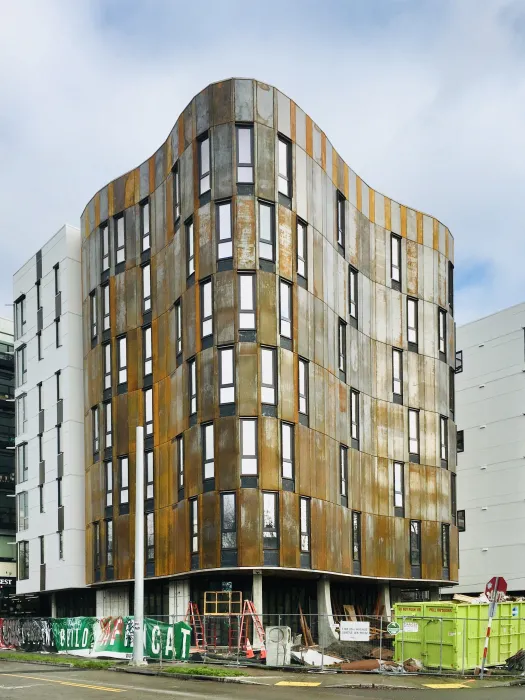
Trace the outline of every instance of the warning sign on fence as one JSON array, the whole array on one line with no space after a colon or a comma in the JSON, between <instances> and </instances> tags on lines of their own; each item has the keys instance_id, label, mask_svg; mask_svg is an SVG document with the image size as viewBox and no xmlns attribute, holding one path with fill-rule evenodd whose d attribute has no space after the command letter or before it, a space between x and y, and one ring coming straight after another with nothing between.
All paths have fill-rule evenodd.
<instances>
[{"instance_id":1,"label":"warning sign on fence","mask_svg":"<svg viewBox=\"0 0 525 700\"><path fill-rule=\"evenodd\" d=\"M370 641L370 622L342 621L340 623L340 641Z\"/></svg>"}]
</instances>

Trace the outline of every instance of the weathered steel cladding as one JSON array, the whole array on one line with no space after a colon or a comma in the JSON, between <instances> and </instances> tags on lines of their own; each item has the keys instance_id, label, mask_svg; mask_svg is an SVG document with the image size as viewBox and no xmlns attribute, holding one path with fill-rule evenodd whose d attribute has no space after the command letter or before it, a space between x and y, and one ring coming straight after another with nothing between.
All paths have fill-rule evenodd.
<instances>
[{"instance_id":1,"label":"weathered steel cladding","mask_svg":"<svg viewBox=\"0 0 525 700\"><path fill-rule=\"evenodd\" d=\"M106 518L103 462L92 463L91 408L103 401L103 360L101 343L91 347L88 295L101 286L100 224L108 220L112 243L116 234L114 216L124 212L126 232L126 261L123 270L115 271L114 253L110 261L110 319L112 347L113 475L117 503L118 455L130 455L130 514L120 515L114 506L114 579L130 579L133 571L135 426L144 422L141 287L140 202L150 199L154 436L155 576L177 575L190 571L189 498L198 497L200 569L220 567L220 491L237 490L238 566L262 568L262 490L279 492L280 567L299 568L299 496L311 497L311 569L352 575L351 509L362 512L362 576L410 579L409 519L422 520L422 579L441 580L440 524L450 522L450 475L455 469L455 424L450 416L448 471L439 466L439 415L449 416L449 371L454 359L454 323L448 314L447 363L440 361L437 345L437 308L448 309L447 266L453 259L453 240L447 228L437 220L395 202L368 187L342 160L321 130L294 102L273 87L244 78L209 85L186 107L164 145L142 165L112 182L93 197L82 215L82 261L84 322L87 566L89 584L93 582L92 523ZM259 488L241 488L239 461L239 416L258 416ZM253 195L237 191L235 122L254 124L255 181ZM238 342L238 270L255 272L257 343ZM275 273L258 269L258 198L275 202L276 258ZM219 415L217 345L235 345L236 416ZM260 394L260 345L277 346L278 380L277 417L262 416ZM233 270L217 271L215 200L232 198ZM340 443L350 445L350 386L360 392L360 445L348 450L349 507L340 505L338 456ZM348 263L358 269L359 325L346 327L347 367L345 382L338 377L338 318L348 320ZM278 132L292 141L293 194L291 208L278 203L276 173ZM280 459L280 420L295 423L295 493L282 490ZM278 304L279 277L293 282L293 351L279 347ZM214 345L203 349L200 334L200 280L212 277L214 302ZM215 422L215 491L203 492L201 422ZM199 206L197 140L208 130L211 137L211 201ZM298 422L297 381L299 356L309 360L310 411L308 428ZM307 289L296 284L296 217L308 222ZM407 441L407 406L421 409L421 464L409 464ZM406 294L419 298L419 353L407 352ZM393 459L405 462L405 518L393 517ZM391 347L403 347L404 406L392 402ZM127 393L116 394L116 337L126 333L128 346ZM392 288L390 277L390 232L401 236L402 257L401 292ZM198 424L189 426L188 359L196 356L198 378ZM195 285L187 285L185 223L192 216L195 229ZM344 258L336 248L336 189L345 194L346 242ZM185 440L185 492L180 502L177 485L175 438L183 432ZM183 363L176 363L174 301L182 301L183 331ZM172 168L177 162L181 186L181 220L174 221ZM451 523L450 579L457 579L457 531Z\"/></svg>"}]
</instances>

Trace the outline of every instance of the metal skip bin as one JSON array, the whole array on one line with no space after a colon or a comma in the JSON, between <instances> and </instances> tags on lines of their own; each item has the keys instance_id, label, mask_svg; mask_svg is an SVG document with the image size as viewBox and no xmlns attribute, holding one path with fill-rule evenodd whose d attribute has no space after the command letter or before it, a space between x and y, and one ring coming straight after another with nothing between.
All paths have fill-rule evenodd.
<instances>
[{"instance_id":1,"label":"metal skip bin","mask_svg":"<svg viewBox=\"0 0 525 700\"><path fill-rule=\"evenodd\" d=\"M394 641L394 660L400 663L411 658L420 660L425 667L458 671L471 670L480 665L487 628L489 604L458 604L450 602L426 602L418 603L395 604L394 609L395 620L401 627ZM525 602L505 602L498 604L492 627L487 665L501 665L521 648L525 648Z\"/></svg>"}]
</instances>

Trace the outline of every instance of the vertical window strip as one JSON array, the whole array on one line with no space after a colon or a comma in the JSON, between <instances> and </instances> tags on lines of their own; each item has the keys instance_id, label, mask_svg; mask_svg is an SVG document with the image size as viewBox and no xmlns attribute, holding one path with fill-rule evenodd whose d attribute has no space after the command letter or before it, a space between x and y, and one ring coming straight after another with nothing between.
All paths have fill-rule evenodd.
<instances>
[{"instance_id":1,"label":"vertical window strip","mask_svg":"<svg viewBox=\"0 0 525 700\"><path fill-rule=\"evenodd\" d=\"M219 404L230 404L235 402L235 364L234 347L229 346L224 348L219 348Z\"/></svg>"},{"instance_id":2,"label":"vertical window strip","mask_svg":"<svg viewBox=\"0 0 525 700\"><path fill-rule=\"evenodd\" d=\"M177 462L178 488L179 490L184 488L184 437L182 433L181 435L177 436L176 441Z\"/></svg>"},{"instance_id":3,"label":"vertical window strip","mask_svg":"<svg viewBox=\"0 0 525 700\"><path fill-rule=\"evenodd\" d=\"M357 321L358 317L358 273L356 269L350 266L349 269L349 311L350 317Z\"/></svg>"},{"instance_id":4,"label":"vertical window strip","mask_svg":"<svg viewBox=\"0 0 525 700\"><path fill-rule=\"evenodd\" d=\"M187 262L187 276L190 277L195 273L195 252L194 247L195 243L194 238L194 227L193 218L186 223L186 240Z\"/></svg>"},{"instance_id":5,"label":"vertical window strip","mask_svg":"<svg viewBox=\"0 0 525 700\"><path fill-rule=\"evenodd\" d=\"M191 499L190 500L190 522L191 544L191 554L198 554L199 550L199 530L198 507L198 498L196 497Z\"/></svg>"},{"instance_id":6,"label":"vertical window strip","mask_svg":"<svg viewBox=\"0 0 525 700\"><path fill-rule=\"evenodd\" d=\"M240 184L250 184L254 182L254 164L253 131L253 126L249 125L238 124L236 128L237 140L237 182Z\"/></svg>"},{"instance_id":7,"label":"vertical window strip","mask_svg":"<svg viewBox=\"0 0 525 700\"><path fill-rule=\"evenodd\" d=\"M292 169L291 144L288 140L281 136L279 136L278 141L278 191L287 197L291 198L292 194Z\"/></svg>"},{"instance_id":8,"label":"vertical window strip","mask_svg":"<svg viewBox=\"0 0 525 700\"><path fill-rule=\"evenodd\" d=\"M221 548L225 550L237 548L237 528L236 505L236 493L221 493Z\"/></svg>"},{"instance_id":9,"label":"vertical window strip","mask_svg":"<svg viewBox=\"0 0 525 700\"><path fill-rule=\"evenodd\" d=\"M294 478L294 427L291 423L281 422L281 449L282 471L282 478L293 480Z\"/></svg>"},{"instance_id":10,"label":"vertical window strip","mask_svg":"<svg viewBox=\"0 0 525 700\"><path fill-rule=\"evenodd\" d=\"M153 388L149 388L144 391L144 401L145 433L146 437L153 435Z\"/></svg>"},{"instance_id":11,"label":"vertical window strip","mask_svg":"<svg viewBox=\"0 0 525 700\"><path fill-rule=\"evenodd\" d=\"M215 475L214 464L214 423L209 423L202 426L203 454L203 476L204 480L213 479Z\"/></svg>"},{"instance_id":12,"label":"vertical window strip","mask_svg":"<svg viewBox=\"0 0 525 700\"><path fill-rule=\"evenodd\" d=\"M224 259L229 259L233 257L232 224L232 210L231 201L221 202L216 205L216 220L217 242L217 257L219 260Z\"/></svg>"},{"instance_id":13,"label":"vertical window strip","mask_svg":"<svg viewBox=\"0 0 525 700\"><path fill-rule=\"evenodd\" d=\"M408 418L409 426L408 424L409 444L409 453L413 455L419 456L419 411L414 409L408 409Z\"/></svg>"},{"instance_id":14,"label":"vertical window strip","mask_svg":"<svg viewBox=\"0 0 525 700\"><path fill-rule=\"evenodd\" d=\"M254 330L256 326L255 299L255 274L243 274L238 274L239 280L239 295L240 299L239 306L239 330Z\"/></svg>"},{"instance_id":15,"label":"vertical window strip","mask_svg":"<svg viewBox=\"0 0 525 700\"><path fill-rule=\"evenodd\" d=\"M251 418L240 418L241 442L241 476L257 476L258 472L258 451L257 428L257 419Z\"/></svg>"},{"instance_id":16,"label":"vertical window strip","mask_svg":"<svg viewBox=\"0 0 525 700\"><path fill-rule=\"evenodd\" d=\"M261 402L265 404L275 405L277 396L277 384L276 379L277 375L276 360L276 352L275 348L261 347Z\"/></svg>"},{"instance_id":17,"label":"vertical window strip","mask_svg":"<svg viewBox=\"0 0 525 700\"><path fill-rule=\"evenodd\" d=\"M308 386L309 382L308 371L308 362L299 357L298 365L299 379L298 385L299 397L299 413L308 416Z\"/></svg>"},{"instance_id":18,"label":"vertical window strip","mask_svg":"<svg viewBox=\"0 0 525 700\"><path fill-rule=\"evenodd\" d=\"M193 358L188 361L189 379L189 383L190 415L196 414L197 410L197 383L196 364L196 360L197 359Z\"/></svg>"},{"instance_id":19,"label":"vertical window strip","mask_svg":"<svg viewBox=\"0 0 525 700\"><path fill-rule=\"evenodd\" d=\"M122 336L117 339L118 359L118 383L123 384L127 382L127 340L126 336Z\"/></svg>"},{"instance_id":20,"label":"vertical window strip","mask_svg":"<svg viewBox=\"0 0 525 700\"><path fill-rule=\"evenodd\" d=\"M213 335L213 310L212 287L212 281L210 279L201 283L200 287L201 291L201 303L202 333L201 337L204 338Z\"/></svg>"},{"instance_id":21,"label":"vertical window strip","mask_svg":"<svg viewBox=\"0 0 525 700\"><path fill-rule=\"evenodd\" d=\"M341 192L337 192L337 218L336 216L337 224L337 242L340 247L344 249L345 247L345 201L346 201L344 196Z\"/></svg>"},{"instance_id":22,"label":"vertical window strip","mask_svg":"<svg viewBox=\"0 0 525 700\"><path fill-rule=\"evenodd\" d=\"M150 220L150 210L149 201L145 200L141 205L140 209L141 217L141 224L142 252L148 251L151 247Z\"/></svg>"},{"instance_id":23,"label":"vertical window strip","mask_svg":"<svg viewBox=\"0 0 525 700\"><path fill-rule=\"evenodd\" d=\"M182 353L182 332L183 334L182 325L182 303L180 299L175 303L175 313L176 335L176 354L179 355Z\"/></svg>"},{"instance_id":24,"label":"vertical window strip","mask_svg":"<svg viewBox=\"0 0 525 700\"><path fill-rule=\"evenodd\" d=\"M211 189L210 160L210 142L209 135L207 134L198 142L199 152L199 194L202 195Z\"/></svg>"},{"instance_id":25,"label":"vertical window strip","mask_svg":"<svg viewBox=\"0 0 525 700\"><path fill-rule=\"evenodd\" d=\"M101 245L102 259L102 272L109 270L110 264L109 239L109 228L107 222L100 226Z\"/></svg>"},{"instance_id":26,"label":"vertical window strip","mask_svg":"<svg viewBox=\"0 0 525 700\"><path fill-rule=\"evenodd\" d=\"M306 553L310 552L310 498L300 497L300 545L301 551Z\"/></svg>"},{"instance_id":27,"label":"vertical window strip","mask_svg":"<svg viewBox=\"0 0 525 700\"><path fill-rule=\"evenodd\" d=\"M297 274L301 277L306 280L308 275L308 268L307 253L308 249L307 232L307 224L297 218L297 227L296 231L297 237Z\"/></svg>"},{"instance_id":28,"label":"vertical window strip","mask_svg":"<svg viewBox=\"0 0 525 700\"><path fill-rule=\"evenodd\" d=\"M396 348L392 348L392 377L393 381L392 388L393 394L402 398L403 392L403 376L402 372L403 366L403 360L402 351Z\"/></svg>"},{"instance_id":29,"label":"vertical window strip","mask_svg":"<svg viewBox=\"0 0 525 700\"><path fill-rule=\"evenodd\" d=\"M397 283L399 287L401 283L401 238L395 234L391 234L391 277L392 281Z\"/></svg>"},{"instance_id":30,"label":"vertical window strip","mask_svg":"<svg viewBox=\"0 0 525 700\"><path fill-rule=\"evenodd\" d=\"M142 309L144 314L151 311L152 296L151 293L151 266L149 263L142 266L142 291L143 295L142 302Z\"/></svg>"},{"instance_id":31,"label":"vertical window strip","mask_svg":"<svg viewBox=\"0 0 525 700\"><path fill-rule=\"evenodd\" d=\"M117 265L125 262L125 220L123 215L115 218L116 238L116 263Z\"/></svg>"},{"instance_id":32,"label":"vertical window strip","mask_svg":"<svg viewBox=\"0 0 525 700\"><path fill-rule=\"evenodd\" d=\"M144 376L148 376L152 374L152 330L151 325L143 329L143 351L144 355L143 360L144 372Z\"/></svg>"},{"instance_id":33,"label":"vertical window strip","mask_svg":"<svg viewBox=\"0 0 525 700\"><path fill-rule=\"evenodd\" d=\"M145 498L148 500L154 498L154 454L152 450L145 453Z\"/></svg>"},{"instance_id":34,"label":"vertical window strip","mask_svg":"<svg viewBox=\"0 0 525 700\"><path fill-rule=\"evenodd\" d=\"M119 474L120 484L119 501L120 505L127 504L129 503L129 462L127 456L123 456L119 458Z\"/></svg>"},{"instance_id":35,"label":"vertical window strip","mask_svg":"<svg viewBox=\"0 0 525 700\"><path fill-rule=\"evenodd\" d=\"M404 464L401 462L394 462L394 508L400 511L400 515L404 515Z\"/></svg>"},{"instance_id":36,"label":"vertical window strip","mask_svg":"<svg viewBox=\"0 0 525 700\"><path fill-rule=\"evenodd\" d=\"M340 492L342 497L348 499L348 449L345 445L340 445Z\"/></svg>"},{"instance_id":37,"label":"vertical window strip","mask_svg":"<svg viewBox=\"0 0 525 700\"><path fill-rule=\"evenodd\" d=\"M263 492L263 549L268 550L275 550L279 548L279 533L278 524L279 520L278 505L278 494L274 492Z\"/></svg>"},{"instance_id":38,"label":"vertical window strip","mask_svg":"<svg viewBox=\"0 0 525 700\"><path fill-rule=\"evenodd\" d=\"M111 389L112 382L111 371L111 343L109 342L103 345L104 369L104 390Z\"/></svg>"},{"instance_id":39,"label":"vertical window strip","mask_svg":"<svg viewBox=\"0 0 525 700\"><path fill-rule=\"evenodd\" d=\"M292 289L291 285L283 280L280 280L280 335L286 338L292 339Z\"/></svg>"},{"instance_id":40,"label":"vertical window strip","mask_svg":"<svg viewBox=\"0 0 525 700\"><path fill-rule=\"evenodd\" d=\"M274 262L275 258L274 245L275 247L275 217L273 205L259 200L259 258Z\"/></svg>"}]
</instances>

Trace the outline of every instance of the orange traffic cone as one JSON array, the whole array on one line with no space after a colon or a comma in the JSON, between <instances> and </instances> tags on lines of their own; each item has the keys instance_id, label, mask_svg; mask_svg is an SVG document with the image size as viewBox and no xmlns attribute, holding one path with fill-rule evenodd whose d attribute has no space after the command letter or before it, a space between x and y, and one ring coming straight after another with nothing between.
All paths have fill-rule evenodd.
<instances>
[{"instance_id":1,"label":"orange traffic cone","mask_svg":"<svg viewBox=\"0 0 525 700\"><path fill-rule=\"evenodd\" d=\"M261 660L265 660L266 658L266 650L264 644L262 644L260 651L260 658Z\"/></svg>"},{"instance_id":2,"label":"orange traffic cone","mask_svg":"<svg viewBox=\"0 0 525 700\"><path fill-rule=\"evenodd\" d=\"M246 641L246 657L249 659L254 658L254 653L249 640L248 638Z\"/></svg>"}]
</instances>

